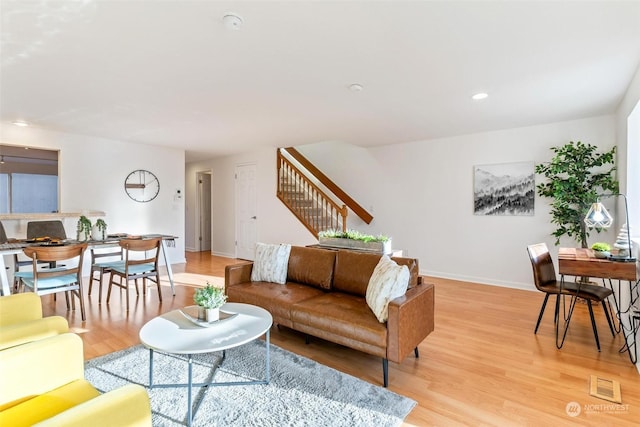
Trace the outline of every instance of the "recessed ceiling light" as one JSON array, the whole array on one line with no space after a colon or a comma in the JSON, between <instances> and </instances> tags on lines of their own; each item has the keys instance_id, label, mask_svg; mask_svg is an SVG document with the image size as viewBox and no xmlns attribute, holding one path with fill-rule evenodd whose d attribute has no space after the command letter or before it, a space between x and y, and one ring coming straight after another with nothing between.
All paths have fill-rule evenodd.
<instances>
[{"instance_id":1,"label":"recessed ceiling light","mask_svg":"<svg viewBox=\"0 0 640 427\"><path fill-rule=\"evenodd\" d=\"M28 122L18 120L13 122L14 125L22 127L26 127L28 126Z\"/></svg>"},{"instance_id":2,"label":"recessed ceiling light","mask_svg":"<svg viewBox=\"0 0 640 427\"><path fill-rule=\"evenodd\" d=\"M488 94L486 93L477 93L472 96L473 101L474 100L482 100L487 98L488 96Z\"/></svg>"},{"instance_id":3,"label":"recessed ceiling light","mask_svg":"<svg viewBox=\"0 0 640 427\"><path fill-rule=\"evenodd\" d=\"M224 24L228 29L239 30L243 23L243 21L241 17L233 13L226 13L223 17L222 19Z\"/></svg>"},{"instance_id":4,"label":"recessed ceiling light","mask_svg":"<svg viewBox=\"0 0 640 427\"><path fill-rule=\"evenodd\" d=\"M348 86L349 90L353 92L360 92L363 90L363 86L359 84L355 83Z\"/></svg>"}]
</instances>

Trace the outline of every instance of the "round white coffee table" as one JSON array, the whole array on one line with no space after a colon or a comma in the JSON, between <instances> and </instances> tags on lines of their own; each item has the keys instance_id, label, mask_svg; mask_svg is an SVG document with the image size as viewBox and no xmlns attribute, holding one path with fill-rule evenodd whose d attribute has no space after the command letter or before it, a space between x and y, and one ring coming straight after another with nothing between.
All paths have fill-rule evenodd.
<instances>
[{"instance_id":1,"label":"round white coffee table","mask_svg":"<svg viewBox=\"0 0 640 427\"><path fill-rule=\"evenodd\" d=\"M149 388L158 387L188 387L188 405L187 422L189 427L197 409L192 408L192 390L193 386L200 387L263 384L268 384L270 372L270 358L269 354L270 338L270 328L273 322L271 314L262 308L248 304L236 303L227 303L220 308L221 312L235 315L226 319L221 320L208 327L199 326L187 318L179 309L166 313L151 320L142 327L139 334L140 340L150 351L149 378ZM233 382L192 383L192 356L196 354L222 351L225 358L225 350L243 345L258 338L265 334L265 356L266 372L264 380ZM184 384L153 384L153 359L154 351L172 354L183 354L188 356L188 382Z\"/></svg>"}]
</instances>

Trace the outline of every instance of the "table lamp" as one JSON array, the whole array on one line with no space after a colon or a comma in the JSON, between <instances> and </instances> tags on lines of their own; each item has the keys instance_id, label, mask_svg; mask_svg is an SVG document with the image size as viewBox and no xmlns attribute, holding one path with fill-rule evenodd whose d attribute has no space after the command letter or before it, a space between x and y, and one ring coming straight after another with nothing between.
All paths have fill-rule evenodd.
<instances>
[{"instance_id":1,"label":"table lamp","mask_svg":"<svg viewBox=\"0 0 640 427\"><path fill-rule=\"evenodd\" d=\"M612 225L613 220L603 204L598 199L595 204L594 202L586 215L584 221L588 228L608 228ZM629 219L627 199L624 194L611 194L600 196L600 197L623 196L625 203L626 224L627 234L628 252L625 256L613 255L608 259L615 261L630 262L635 262L636 258L631 256L632 248L630 233Z\"/></svg>"}]
</instances>

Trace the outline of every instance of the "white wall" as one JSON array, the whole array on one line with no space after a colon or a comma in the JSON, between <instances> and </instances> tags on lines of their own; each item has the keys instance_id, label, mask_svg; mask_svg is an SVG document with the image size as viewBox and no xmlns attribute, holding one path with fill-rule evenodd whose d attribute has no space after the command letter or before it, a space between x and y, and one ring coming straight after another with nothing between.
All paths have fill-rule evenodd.
<instances>
[{"instance_id":1,"label":"white wall","mask_svg":"<svg viewBox=\"0 0 640 427\"><path fill-rule=\"evenodd\" d=\"M549 206L547 201L536 198L536 208L534 216L474 216L473 211L473 165L530 161L537 163L548 161L552 155L550 148L574 140L597 145L606 151L615 143L615 116L604 116L587 119L442 139L386 146L367 149L337 142L299 146L299 150L367 209L371 209L375 219L369 226L359 223L351 228L390 235L393 239L395 248L406 250L408 255L419 259L423 274L491 284L533 289L530 264L525 249L528 243L546 242L555 255L554 238L549 235L554 229L549 222ZM272 148L245 155L228 157L186 165L187 183L198 170L213 169L212 191L213 197L212 253L230 256L235 255L234 202L234 169L237 164L254 163L258 166L258 206L259 212L258 241L308 244L317 242L311 235L275 197L276 149ZM599 236L599 240L612 240L613 237ZM569 240L564 245L576 244Z\"/></svg>"},{"instance_id":2,"label":"white wall","mask_svg":"<svg viewBox=\"0 0 640 427\"><path fill-rule=\"evenodd\" d=\"M318 242L297 220L283 204L276 198L276 147L245 154L225 157L186 164L187 202L186 208L188 221L196 221L195 179L197 172L204 170L212 170L212 253L217 255L235 257L235 170L237 165L255 164L257 173L256 187L257 199L257 242L274 243L286 242L296 245L306 245ZM196 236L193 234L186 237L187 248L191 249L196 247Z\"/></svg>"},{"instance_id":3,"label":"white wall","mask_svg":"<svg viewBox=\"0 0 640 427\"><path fill-rule=\"evenodd\" d=\"M638 182L640 163L640 150L635 146L629 152L630 156L627 155L628 150L627 143L629 137L628 132L628 118L634 109L637 109L640 101L640 66L636 71L635 75L621 103L616 112L617 143L619 148L618 154L621 182L620 192L627 195L629 203L629 211L632 235L636 237L640 238L640 183ZM631 187L627 185L627 177L630 179L635 179L635 185ZM636 123L635 125L636 133L635 138L640 138L640 132ZM640 114L637 110L635 114Z\"/></svg>"},{"instance_id":4,"label":"white wall","mask_svg":"<svg viewBox=\"0 0 640 427\"><path fill-rule=\"evenodd\" d=\"M0 125L0 136L3 144L24 145L59 150L60 190L60 212L80 212L84 210L104 211L109 233L124 232L132 234L159 233L178 236L175 247L168 249L171 263L185 263L184 248L184 199L174 200L175 189L184 189L184 151L180 150L56 132L33 128L22 128L10 125ZM129 173L137 169L147 169L154 173L160 181L160 191L156 199L147 203L139 203L129 199L124 190L124 180ZM4 221L9 237L24 237L26 232L26 221ZM75 236L76 219L65 220L65 227L69 236Z\"/></svg>"}]
</instances>

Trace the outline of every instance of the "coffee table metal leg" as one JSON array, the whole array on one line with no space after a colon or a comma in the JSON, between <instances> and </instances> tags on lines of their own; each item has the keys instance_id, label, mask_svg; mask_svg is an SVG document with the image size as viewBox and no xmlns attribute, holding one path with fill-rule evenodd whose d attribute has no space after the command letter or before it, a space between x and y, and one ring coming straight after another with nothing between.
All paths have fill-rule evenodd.
<instances>
[{"instance_id":1,"label":"coffee table metal leg","mask_svg":"<svg viewBox=\"0 0 640 427\"><path fill-rule=\"evenodd\" d=\"M192 374L193 360L192 355L188 355L188 416L187 414L188 420L188 426L190 427L192 424Z\"/></svg>"},{"instance_id":2,"label":"coffee table metal leg","mask_svg":"<svg viewBox=\"0 0 640 427\"><path fill-rule=\"evenodd\" d=\"M266 340L265 338L266 344L266 374L265 381L266 379L266 384L268 384L270 380L270 330L267 330L266 335Z\"/></svg>"},{"instance_id":3,"label":"coffee table metal leg","mask_svg":"<svg viewBox=\"0 0 640 427\"><path fill-rule=\"evenodd\" d=\"M152 389L153 385L153 349L149 349L150 353L149 373L149 389Z\"/></svg>"}]
</instances>

